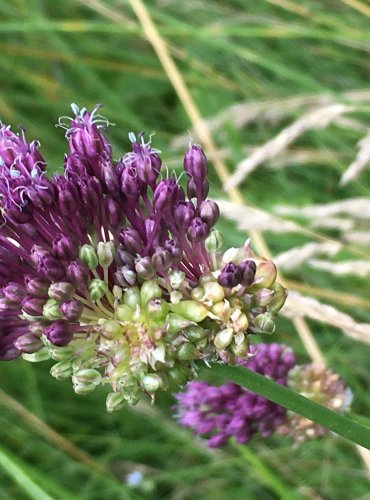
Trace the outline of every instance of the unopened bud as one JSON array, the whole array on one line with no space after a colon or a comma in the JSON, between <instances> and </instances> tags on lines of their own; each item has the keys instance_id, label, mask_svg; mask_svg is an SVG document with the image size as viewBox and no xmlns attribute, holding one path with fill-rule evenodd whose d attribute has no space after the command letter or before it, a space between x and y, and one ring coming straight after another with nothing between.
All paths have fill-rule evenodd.
<instances>
[{"instance_id":1,"label":"unopened bud","mask_svg":"<svg viewBox=\"0 0 370 500\"><path fill-rule=\"evenodd\" d=\"M253 325L257 331L261 333L271 334L275 331L275 326L274 322L270 313L265 313L257 315L254 319L253 324Z\"/></svg>"},{"instance_id":2,"label":"unopened bud","mask_svg":"<svg viewBox=\"0 0 370 500\"><path fill-rule=\"evenodd\" d=\"M125 291L123 297L124 303L128 306L132 308L136 308L137 305L141 305L141 297L140 290L136 287L132 287Z\"/></svg>"},{"instance_id":3,"label":"unopened bud","mask_svg":"<svg viewBox=\"0 0 370 500\"><path fill-rule=\"evenodd\" d=\"M141 299L141 303L144 305L148 303L151 300L155 298L161 298L162 294L162 291L158 284L158 281L154 279L143 283L140 293Z\"/></svg>"},{"instance_id":4,"label":"unopened bud","mask_svg":"<svg viewBox=\"0 0 370 500\"><path fill-rule=\"evenodd\" d=\"M171 287L176 290L179 288L184 281L185 277L185 273L182 271L176 270L174 270L169 272L169 276Z\"/></svg>"},{"instance_id":5,"label":"unopened bud","mask_svg":"<svg viewBox=\"0 0 370 500\"><path fill-rule=\"evenodd\" d=\"M62 317L61 312L60 314L59 304L56 300L52 299L47 300L47 301L43 307L43 317L46 319L51 321L59 319Z\"/></svg>"},{"instance_id":6,"label":"unopened bud","mask_svg":"<svg viewBox=\"0 0 370 500\"><path fill-rule=\"evenodd\" d=\"M233 339L233 331L231 328L227 328L217 333L214 339L214 343L217 349L224 349L231 344L231 343Z\"/></svg>"},{"instance_id":7,"label":"unopened bud","mask_svg":"<svg viewBox=\"0 0 370 500\"><path fill-rule=\"evenodd\" d=\"M172 310L177 314L178 314L186 319L193 321L198 323L204 320L208 315L208 310L199 302L192 300L185 300L176 305L172 305Z\"/></svg>"},{"instance_id":8,"label":"unopened bud","mask_svg":"<svg viewBox=\"0 0 370 500\"><path fill-rule=\"evenodd\" d=\"M199 287L196 287L192 290L191 295L192 299L196 300L197 301L203 301L205 297L205 291L203 287L197 286Z\"/></svg>"},{"instance_id":9,"label":"unopened bud","mask_svg":"<svg viewBox=\"0 0 370 500\"><path fill-rule=\"evenodd\" d=\"M98 279L93 279L90 283L88 289L88 290L93 301L99 300L105 295L107 291L107 287L106 283L102 280Z\"/></svg>"},{"instance_id":10,"label":"unopened bud","mask_svg":"<svg viewBox=\"0 0 370 500\"><path fill-rule=\"evenodd\" d=\"M161 378L158 374L147 374L142 378L141 382L142 388L150 394L154 393L163 386L163 382Z\"/></svg>"},{"instance_id":11,"label":"unopened bud","mask_svg":"<svg viewBox=\"0 0 370 500\"><path fill-rule=\"evenodd\" d=\"M147 256L148 257L139 258L135 264L135 269L138 275L138 276L144 280L148 280L152 279L155 275L155 271L153 266L152 263L151 257Z\"/></svg>"},{"instance_id":12,"label":"unopened bud","mask_svg":"<svg viewBox=\"0 0 370 500\"><path fill-rule=\"evenodd\" d=\"M207 331L199 326L200 325L191 325L184 329L183 333L186 338L191 342L195 342L194 343L198 342L203 339L207 336Z\"/></svg>"},{"instance_id":13,"label":"unopened bud","mask_svg":"<svg viewBox=\"0 0 370 500\"><path fill-rule=\"evenodd\" d=\"M219 302L223 300L225 296L224 289L223 287L216 282L209 282L204 284L204 289L205 293L204 300L209 300L213 303Z\"/></svg>"},{"instance_id":14,"label":"unopened bud","mask_svg":"<svg viewBox=\"0 0 370 500\"><path fill-rule=\"evenodd\" d=\"M113 263L115 256L115 247L113 242L111 241L105 243L103 242L99 242L97 246L97 255L99 264L103 267L108 267Z\"/></svg>"},{"instance_id":15,"label":"unopened bud","mask_svg":"<svg viewBox=\"0 0 370 500\"><path fill-rule=\"evenodd\" d=\"M182 361L189 361L195 359L198 351L195 345L189 342L186 342L181 345L178 349L176 355L177 353L177 358Z\"/></svg>"},{"instance_id":16,"label":"unopened bud","mask_svg":"<svg viewBox=\"0 0 370 500\"><path fill-rule=\"evenodd\" d=\"M264 307L268 305L271 301L273 297L274 293L274 291L266 288L262 288L257 291L257 292L253 294L253 305L259 307Z\"/></svg>"},{"instance_id":17,"label":"unopened bud","mask_svg":"<svg viewBox=\"0 0 370 500\"><path fill-rule=\"evenodd\" d=\"M121 325L118 321L112 320L106 320L102 326L102 329L104 333L105 334L103 335L109 339L113 339L118 337L122 335L123 331L123 329Z\"/></svg>"},{"instance_id":18,"label":"unopened bud","mask_svg":"<svg viewBox=\"0 0 370 500\"><path fill-rule=\"evenodd\" d=\"M24 353L22 354L22 358L30 362L37 362L44 361L50 359L49 350L45 347L34 353L28 354L29 353Z\"/></svg>"},{"instance_id":19,"label":"unopened bud","mask_svg":"<svg viewBox=\"0 0 370 500\"><path fill-rule=\"evenodd\" d=\"M246 338L243 340L244 341L238 344L234 343L231 345L231 349L234 355L238 357L239 358L245 358L248 356L249 352L249 344Z\"/></svg>"},{"instance_id":20,"label":"unopened bud","mask_svg":"<svg viewBox=\"0 0 370 500\"><path fill-rule=\"evenodd\" d=\"M268 308L271 312L275 314L282 308L285 303L288 293L286 289L279 283L275 281L273 288L274 294L268 306Z\"/></svg>"},{"instance_id":21,"label":"unopened bud","mask_svg":"<svg viewBox=\"0 0 370 500\"><path fill-rule=\"evenodd\" d=\"M116 411L122 409L126 401L124 395L120 392L111 392L113 393L109 393L106 399L106 408L109 413L115 412Z\"/></svg>"},{"instance_id":22,"label":"unopened bud","mask_svg":"<svg viewBox=\"0 0 370 500\"><path fill-rule=\"evenodd\" d=\"M97 257L95 249L91 245L87 244L86 244L81 247L79 254L79 257L83 264L84 264L91 270L95 270L98 265L98 257Z\"/></svg>"},{"instance_id":23,"label":"unopened bud","mask_svg":"<svg viewBox=\"0 0 370 500\"><path fill-rule=\"evenodd\" d=\"M270 260L263 260L257 264L257 268L254 281L259 288L270 288L274 283L276 279L277 275L277 270L275 264Z\"/></svg>"},{"instance_id":24,"label":"unopened bud","mask_svg":"<svg viewBox=\"0 0 370 500\"><path fill-rule=\"evenodd\" d=\"M38 337L31 333L28 333L17 338L15 342L15 347L22 352L31 354L36 352L40 350L44 345L42 341Z\"/></svg>"},{"instance_id":25,"label":"unopened bud","mask_svg":"<svg viewBox=\"0 0 370 500\"><path fill-rule=\"evenodd\" d=\"M86 369L79 370L78 372L75 372L72 378L73 383L77 385L87 385L94 384L95 386L99 385L102 379L101 375L97 370L88 368L84 368Z\"/></svg>"},{"instance_id":26,"label":"unopened bud","mask_svg":"<svg viewBox=\"0 0 370 500\"><path fill-rule=\"evenodd\" d=\"M134 309L133 309L129 306L125 304L120 304L116 309L116 316L119 321L129 321L131 320L134 313Z\"/></svg>"},{"instance_id":27,"label":"unopened bud","mask_svg":"<svg viewBox=\"0 0 370 500\"><path fill-rule=\"evenodd\" d=\"M207 251L212 253L218 251L221 247L223 243L223 238L221 232L218 230L212 230L209 236L206 238L205 243L205 247Z\"/></svg>"},{"instance_id":28,"label":"unopened bud","mask_svg":"<svg viewBox=\"0 0 370 500\"><path fill-rule=\"evenodd\" d=\"M50 298L60 302L71 300L75 293L75 289L71 283L67 282L57 282L52 284L51 284L48 290L48 294Z\"/></svg>"},{"instance_id":29,"label":"unopened bud","mask_svg":"<svg viewBox=\"0 0 370 500\"><path fill-rule=\"evenodd\" d=\"M72 367L71 363L69 359L68 359L61 361L52 366L50 370L50 374L55 378L58 380L64 380L69 378L72 374Z\"/></svg>"},{"instance_id":30,"label":"unopened bud","mask_svg":"<svg viewBox=\"0 0 370 500\"><path fill-rule=\"evenodd\" d=\"M177 388L185 384L189 377L189 371L187 368L180 366L174 368L169 371L169 375L170 383L172 384L174 388Z\"/></svg>"},{"instance_id":31,"label":"unopened bud","mask_svg":"<svg viewBox=\"0 0 370 500\"><path fill-rule=\"evenodd\" d=\"M193 324L194 323L177 314L171 313L167 316L166 320L168 327L168 335L172 335L176 333Z\"/></svg>"}]
</instances>

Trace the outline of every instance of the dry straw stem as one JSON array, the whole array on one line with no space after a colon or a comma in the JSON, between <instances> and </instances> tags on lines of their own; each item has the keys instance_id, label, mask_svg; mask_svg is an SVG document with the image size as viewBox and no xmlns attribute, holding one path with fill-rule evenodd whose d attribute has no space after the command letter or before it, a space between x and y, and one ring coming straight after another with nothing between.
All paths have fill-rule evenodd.
<instances>
[{"instance_id":1,"label":"dry straw stem","mask_svg":"<svg viewBox=\"0 0 370 500\"><path fill-rule=\"evenodd\" d=\"M206 124L202 118L180 72L171 57L166 44L160 35L149 14L145 6L141 0L129 0L130 4L139 20L145 35L154 49L188 116L214 163L216 171L223 184L226 184L229 178L229 172L218 155L216 146ZM313 360L324 363L324 359L315 340L304 321L303 318L293 318L292 321L296 328ZM264 255L269 256L269 251L263 237L259 231L252 231L251 234L257 249ZM243 198L240 192L234 188L229 188L227 191L230 198L233 202L242 205L243 203ZM369 474L370 472L370 458L364 461ZM123 21L115 19L119 23ZM304 326L302 329L302 322Z\"/></svg>"},{"instance_id":2,"label":"dry straw stem","mask_svg":"<svg viewBox=\"0 0 370 500\"><path fill-rule=\"evenodd\" d=\"M358 153L355 159L349 166L346 170L341 177L340 182L342 186L347 184L357 178L365 167L369 164L370 160L370 129L367 135L359 141L358 145L359 149Z\"/></svg>"},{"instance_id":3,"label":"dry straw stem","mask_svg":"<svg viewBox=\"0 0 370 500\"><path fill-rule=\"evenodd\" d=\"M285 205L278 205L274 208L274 212L280 215L289 215L320 220L324 220L324 218L344 214L358 220L370 220L370 198L366 197L354 197L351 198L340 200L331 203L323 204L309 205L301 207L296 207Z\"/></svg>"},{"instance_id":4,"label":"dry straw stem","mask_svg":"<svg viewBox=\"0 0 370 500\"><path fill-rule=\"evenodd\" d=\"M84 451L77 447L32 413L17 401L11 397L0 388L0 403L9 410L19 416L35 431L47 440L56 446L74 459L90 469L91 470L105 475L110 474L107 468L101 463L97 462Z\"/></svg>"},{"instance_id":5,"label":"dry straw stem","mask_svg":"<svg viewBox=\"0 0 370 500\"><path fill-rule=\"evenodd\" d=\"M300 247L294 247L286 251L274 256L274 261L278 268L288 271L293 270L303 265L307 260L316 255L321 255L323 254L331 257L337 254L341 247L340 243L332 241L334 242L323 242L325 243L310 242ZM368 262L369 266L370 262Z\"/></svg>"},{"instance_id":6,"label":"dry straw stem","mask_svg":"<svg viewBox=\"0 0 370 500\"><path fill-rule=\"evenodd\" d=\"M370 231L353 231L351 232L343 235L344 239L349 243L351 243L366 246L370 245Z\"/></svg>"},{"instance_id":7,"label":"dry straw stem","mask_svg":"<svg viewBox=\"0 0 370 500\"><path fill-rule=\"evenodd\" d=\"M334 263L323 260L317 259L311 259L307 262L311 267L325 271L337 276L346 276L350 275L359 277L364 278L370 275L370 261L352 260L343 261Z\"/></svg>"},{"instance_id":8,"label":"dry straw stem","mask_svg":"<svg viewBox=\"0 0 370 500\"><path fill-rule=\"evenodd\" d=\"M324 128L341 115L355 110L355 106L349 106L342 104L335 104L311 111L285 128L275 137L267 142L263 145L249 157L239 163L235 171L231 176L226 184L226 188L230 188L235 187L241 183L258 165L277 156L288 147L291 143L308 130L315 128Z\"/></svg>"},{"instance_id":9,"label":"dry straw stem","mask_svg":"<svg viewBox=\"0 0 370 500\"><path fill-rule=\"evenodd\" d=\"M295 291L291 291L288 296L286 303L281 313L290 319L298 316L303 317L307 317L313 320L328 324L342 330L345 334L358 341L370 344L370 324L364 323L358 323L350 316L342 312L330 305L324 304L311 297L306 297Z\"/></svg>"},{"instance_id":10,"label":"dry straw stem","mask_svg":"<svg viewBox=\"0 0 370 500\"><path fill-rule=\"evenodd\" d=\"M286 98L256 101L247 103L243 102L237 103L232 105L213 117L206 119L205 122L211 132L219 131L226 123L231 123L235 128L240 129L255 121L266 122L272 125L276 125L289 115L302 109L308 112L334 105L338 102L330 94L307 94ZM341 95L342 99L357 107L360 105L368 104L370 100L370 91L358 89L346 92ZM339 125L349 126L362 132L366 132L367 126L357 120L340 115L335 119L335 123ZM188 143L188 135L182 134L174 138L172 145L176 148L182 148ZM195 130L192 130L192 134L196 134Z\"/></svg>"}]
</instances>

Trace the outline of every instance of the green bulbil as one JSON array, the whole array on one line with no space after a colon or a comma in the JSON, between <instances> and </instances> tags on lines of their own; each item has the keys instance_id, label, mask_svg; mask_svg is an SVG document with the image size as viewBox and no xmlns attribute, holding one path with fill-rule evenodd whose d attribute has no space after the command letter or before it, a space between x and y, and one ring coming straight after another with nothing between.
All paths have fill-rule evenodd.
<instances>
[{"instance_id":1,"label":"green bulbil","mask_svg":"<svg viewBox=\"0 0 370 500\"><path fill-rule=\"evenodd\" d=\"M186 300L175 305L172 305L172 311L178 314L184 318L198 323L204 320L208 315L208 310L199 302L192 300Z\"/></svg>"},{"instance_id":2,"label":"green bulbil","mask_svg":"<svg viewBox=\"0 0 370 500\"><path fill-rule=\"evenodd\" d=\"M90 283L88 289L91 297L93 301L99 300L105 295L107 291L107 287L106 283L102 280L98 279L93 279Z\"/></svg>"},{"instance_id":3,"label":"green bulbil","mask_svg":"<svg viewBox=\"0 0 370 500\"><path fill-rule=\"evenodd\" d=\"M80 248L79 255L80 260L91 270L95 270L98 265L98 258L96 254L94 247L88 244L85 244Z\"/></svg>"}]
</instances>

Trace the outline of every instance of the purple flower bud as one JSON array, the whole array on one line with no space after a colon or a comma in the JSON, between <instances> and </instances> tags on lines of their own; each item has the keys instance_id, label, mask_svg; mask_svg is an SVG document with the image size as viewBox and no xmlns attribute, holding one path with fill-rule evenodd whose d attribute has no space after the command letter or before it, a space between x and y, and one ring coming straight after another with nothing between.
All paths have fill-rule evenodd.
<instances>
[{"instance_id":1,"label":"purple flower bud","mask_svg":"<svg viewBox=\"0 0 370 500\"><path fill-rule=\"evenodd\" d=\"M55 196L55 191L53 183L46 178L42 178L42 180L40 180L27 190L27 195L30 200L35 207L42 208L46 206L50 206L54 202Z\"/></svg>"},{"instance_id":2,"label":"purple flower bud","mask_svg":"<svg viewBox=\"0 0 370 500\"><path fill-rule=\"evenodd\" d=\"M183 251L179 244L179 243L172 239L164 241L164 247L170 254L172 258L172 263L177 263L181 261L183 255Z\"/></svg>"},{"instance_id":3,"label":"purple flower bud","mask_svg":"<svg viewBox=\"0 0 370 500\"><path fill-rule=\"evenodd\" d=\"M88 175L93 175L92 169L90 167L88 162L84 162L79 155L73 154L68 154L70 155L65 155L64 162L65 171L68 178L80 178L84 177Z\"/></svg>"},{"instance_id":4,"label":"purple flower bud","mask_svg":"<svg viewBox=\"0 0 370 500\"><path fill-rule=\"evenodd\" d=\"M65 346L71 341L73 337L73 333L69 325L66 321L61 320L53 322L50 326L46 327L44 332L46 336L51 343L56 346Z\"/></svg>"},{"instance_id":5,"label":"purple flower bud","mask_svg":"<svg viewBox=\"0 0 370 500\"><path fill-rule=\"evenodd\" d=\"M143 250L144 246L141 239L139 233L135 229L131 228L125 228L119 232L118 236L118 240L122 243L126 250L132 254L139 254Z\"/></svg>"},{"instance_id":6,"label":"purple flower bud","mask_svg":"<svg viewBox=\"0 0 370 500\"><path fill-rule=\"evenodd\" d=\"M39 245L34 245L31 250L31 259L33 263L37 266L43 257L49 255L49 252L43 247Z\"/></svg>"},{"instance_id":7,"label":"purple flower bud","mask_svg":"<svg viewBox=\"0 0 370 500\"><path fill-rule=\"evenodd\" d=\"M255 262L252 260L245 260L238 265L238 267L241 273L241 278L240 283L244 286L249 286L253 283L255 276L257 267Z\"/></svg>"},{"instance_id":8,"label":"purple flower bud","mask_svg":"<svg viewBox=\"0 0 370 500\"><path fill-rule=\"evenodd\" d=\"M5 297L1 297L0 300L0 313L5 313L10 312L12 316L13 315L13 311L17 311L19 308L19 303L17 302L12 301L9 299Z\"/></svg>"},{"instance_id":9,"label":"purple flower bud","mask_svg":"<svg viewBox=\"0 0 370 500\"><path fill-rule=\"evenodd\" d=\"M98 155L107 158L111 156L111 150L109 144L94 122L95 118L95 114L98 108L97 106L91 114L84 110L79 111L76 106L75 108L76 116L72 123L67 135L69 142L71 152L85 158L95 159Z\"/></svg>"},{"instance_id":10,"label":"purple flower bud","mask_svg":"<svg viewBox=\"0 0 370 500\"><path fill-rule=\"evenodd\" d=\"M53 240L52 250L55 256L60 258L64 260L72 260L77 258L78 254L78 247L75 241L69 236L64 235L60 234Z\"/></svg>"},{"instance_id":11,"label":"purple flower bud","mask_svg":"<svg viewBox=\"0 0 370 500\"><path fill-rule=\"evenodd\" d=\"M133 153L131 153L125 158L122 160L124 161L137 171L137 174L141 182L149 186L153 189L155 187L155 183L160 171L162 162L157 153L153 151L149 145L145 145L134 142L132 146Z\"/></svg>"},{"instance_id":12,"label":"purple flower bud","mask_svg":"<svg viewBox=\"0 0 370 500\"><path fill-rule=\"evenodd\" d=\"M202 200L206 200L209 190L209 184L207 180L204 180L202 184L198 186L197 185L192 179L189 179L187 183L187 190L188 198L190 199L194 198L198 198Z\"/></svg>"},{"instance_id":13,"label":"purple flower bud","mask_svg":"<svg viewBox=\"0 0 370 500\"><path fill-rule=\"evenodd\" d=\"M75 292L75 289L71 283L67 282L56 282L51 284L48 291L48 296L53 299L59 302L63 302L72 299Z\"/></svg>"},{"instance_id":14,"label":"purple flower bud","mask_svg":"<svg viewBox=\"0 0 370 500\"><path fill-rule=\"evenodd\" d=\"M58 192L58 203L61 213L66 216L73 216L79 204L79 198L80 196L76 184L72 181L66 180L63 176L59 176L54 178L57 186Z\"/></svg>"},{"instance_id":15,"label":"purple flower bud","mask_svg":"<svg viewBox=\"0 0 370 500\"><path fill-rule=\"evenodd\" d=\"M39 351L44 345L40 338L32 333L28 333L17 338L14 345L21 352L30 354Z\"/></svg>"},{"instance_id":16,"label":"purple flower bud","mask_svg":"<svg viewBox=\"0 0 370 500\"><path fill-rule=\"evenodd\" d=\"M208 225L204 222L199 217L195 217L197 218L194 218L189 227L187 231L187 236L189 240L189 241L193 242L194 241L201 241L205 239L209 234L209 229Z\"/></svg>"},{"instance_id":17,"label":"purple flower bud","mask_svg":"<svg viewBox=\"0 0 370 500\"><path fill-rule=\"evenodd\" d=\"M129 200L137 200L139 195L139 190L140 192L136 171L131 167L123 167L121 174L121 186L122 194Z\"/></svg>"},{"instance_id":18,"label":"purple flower bud","mask_svg":"<svg viewBox=\"0 0 370 500\"><path fill-rule=\"evenodd\" d=\"M206 200L201 202L200 208L199 215L200 213L200 218L207 224L209 228L213 227L217 221L219 217L220 213L217 203L211 200Z\"/></svg>"},{"instance_id":19,"label":"purple flower bud","mask_svg":"<svg viewBox=\"0 0 370 500\"><path fill-rule=\"evenodd\" d=\"M119 267L120 266L128 266L132 268L134 264L135 259L133 255L125 250L121 247L118 247L116 254L115 260Z\"/></svg>"},{"instance_id":20,"label":"purple flower bud","mask_svg":"<svg viewBox=\"0 0 370 500\"><path fill-rule=\"evenodd\" d=\"M155 270L159 273L163 273L167 271L171 266L173 262L172 256L171 256L170 252L162 247L158 247L155 251L152 257L152 263Z\"/></svg>"},{"instance_id":21,"label":"purple flower bud","mask_svg":"<svg viewBox=\"0 0 370 500\"><path fill-rule=\"evenodd\" d=\"M51 283L47 281L40 278L36 278L32 276L26 276L25 279L25 284L27 293L32 296L39 298L46 298L47 296L48 289Z\"/></svg>"},{"instance_id":22,"label":"purple flower bud","mask_svg":"<svg viewBox=\"0 0 370 500\"><path fill-rule=\"evenodd\" d=\"M77 300L71 300L61 304L60 309L61 312L65 318L66 319L70 321L77 321L80 317L82 313L83 307L83 303Z\"/></svg>"},{"instance_id":23,"label":"purple flower bud","mask_svg":"<svg viewBox=\"0 0 370 500\"><path fill-rule=\"evenodd\" d=\"M151 257L147 256L148 257L139 258L135 264L135 269L139 277L145 280L149 280L153 278L155 276L155 272L152 264L152 260Z\"/></svg>"},{"instance_id":24,"label":"purple flower bud","mask_svg":"<svg viewBox=\"0 0 370 500\"><path fill-rule=\"evenodd\" d=\"M112 195L119 195L119 182L117 176L117 172L110 163L105 163L101 169L101 174L102 180L106 190L106 192Z\"/></svg>"},{"instance_id":25,"label":"purple flower bud","mask_svg":"<svg viewBox=\"0 0 370 500\"><path fill-rule=\"evenodd\" d=\"M105 210L107 214L108 220L108 222L111 227L116 228L121 224L122 224L124 220L124 216L123 215L122 210L118 203L110 197L106 197L104 201L105 206Z\"/></svg>"},{"instance_id":26,"label":"purple flower bud","mask_svg":"<svg viewBox=\"0 0 370 500\"><path fill-rule=\"evenodd\" d=\"M194 180L196 184L202 184L206 177L208 172L207 160L205 155L201 147L197 145L191 145L188 150L185 154L184 159L184 169L188 176L190 178Z\"/></svg>"},{"instance_id":27,"label":"purple flower bud","mask_svg":"<svg viewBox=\"0 0 370 500\"><path fill-rule=\"evenodd\" d=\"M178 195L179 187L176 180L170 177L170 178L161 181L157 186L154 192L153 199L153 203L155 211L159 213L167 209L172 206L177 199Z\"/></svg>"},{"instance_id":28,"label":"purple flower bud","mask_svg":"<svg viewBox=\"0 0 370 500\"><path fill-rule=\"evenodd\" d=\"M5 286L3 287L2 291L6 298L14 302L18 302L22 301L26 294L25 286L15 282L10 282Z\"/></svg>"},{"instance_id":29,"label":"purple flower bud","mask_svg":"<svg viewBox=\"0 0 370 500\"><path fill-rule=\"evenodd\" d=\"M46 302L47 301L43 298L38 298L29 296L22 300L22 310L27 314L28 314L32 316L42 316L43 314L43 307Z\"/></svg>"},{"instance_id":30,"label":"purple flower bud","mask_svg":"<svg viewBox=\"0 0 370 500\"><path fill-rule=\"evenodd\" d=\"M86 266L78 261L74 261L69 264L66 274L68 279L76 289L85 290L89 284L90 278L90 274Z\"/></svg>"},{"instance_id":31,"label":"purple flower bud","mask_svg":"<svg viewBox=\"0 0 370 500\"><path fill-rule=\"evenodd\" d=\"M218 278L218 283L222 286L226 288L232 288L236 286L240 283L241 277L241 272L239 268L232 261L223 267L220 274Z\"/></svg>"},{"instance_id":32,"label":"purple flower bud","mask_svg":"<svg viewBox=\"0 0 370 500\"><path fill-rule=\"evenodd\" d=\"M123 266L119 268L115 274L115 277L117 284L124 288L130 287L135 285L136 283L136 275L135 271L131 268L127 266Z\"/></svg>"},{"instance_id":33,"label":"purple flower bud","mask_svg":"<svg viewBox=\"0 0 370 500\"><path fill-rule=\"evenodd\" d=\"M102 187L101 183L97 177L90 177L85 184L81 186L81 193L83 202L90 208L95 210L100 204L103 196Z\"/></svg>"},{"instance_id":34,"label":"purple flower bud","mask_svg":"<svg viewBox=\"0 0 370 500\"><path fill-rule=\"evenodd\" d=\"M195 209L193 203L191 202L180 201L176 205L174 209L174 220L177 227L185 231L187 230L195 216Z\"/></svg>"},{"instance_id":35,"label":"purple flower bud","mask_svg":"<svg viewBox=\"0 0 370 500\"><path fill-rule=\"evenodd\" d=\"M65 274L65 269L62 263L53 255L48 253L48 254L42 256L39 260L37 265L37 269L44 277L50 281L55 281L61 279Z\"/></svg>"}]
</instances>

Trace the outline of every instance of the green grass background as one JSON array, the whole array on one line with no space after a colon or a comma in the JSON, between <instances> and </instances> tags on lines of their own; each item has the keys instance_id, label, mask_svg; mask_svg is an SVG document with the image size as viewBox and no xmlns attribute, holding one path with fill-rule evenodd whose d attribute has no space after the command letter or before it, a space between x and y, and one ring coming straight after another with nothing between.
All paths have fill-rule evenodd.
<instances>
[{"instance_id":1,"label":"green grass background","mask_svg":"<svg viewBox=\"0 0 370 500\"><path fill-rule=\"evenodd\" d=\"M111 499L129 498L178 499L255 499L295 498L312 499L369 499L369 485L361 460L350 442L333 437L304 444L296 450L286 438L256 439L246 447L231 447L213 453L174 423L171 407L174 402L170 395L161 396L155 409L144 406L128 408L109 416L105 411L103 390L86 396L74 395L69 382L58 382L50 377L48 362L35 365L20 361L0 364L0 388L96 461L85 464L48 440L48 435L30 418L25 420L0 401L0 498ZM98 1L0 0L0 117L3 122L26 127L29 140L38 138L52 171L60 170L66 146L63 129L53 127L60 115L69 115L71 102L90 108L97 103L104 103L103 114L117 125L108 132L117 159L128 147L128 131L156 131L154 145L163 151L163 159L172 167L180 166L181 151L171 146L173 139L192 127L151 46L146 41L128 1L105 0L103 13L93 8ZM171 52L204 118L216 115L235 103L285 99L293 96L328 94L339 102L346 102L345 91L369 89L370 7L368 0L346 1L335 0L298 2L278 0L187 1L163 0L145 2L160 32L171 46ZM277 203L300 205L329 202L351 196L368 196L370 176L365 170L349 187L339 188L340 176L355 156L356 144L365 132L335 125L305 133L293 147L330 154L325 162L312 161L274 171L260 166L241 186L246 201L268 210ZM329 364L341 374L354 391L353 413L369 418L368 367L370 349L333 328L309 322ZM301 114L294 111L277 123L258 119L241 131L228 121L213 135L218 146L227 151L230 171L245 156L244 147L263 144ZM288 277L324 289L339 291L370 299L367 279L335 278L303 266ZM310 360L291 323L280 317L275 339L293 346L301 363ZM269 234L265 235L274 254L309 240L299 235ZM227 245L241 244L245 236L230 221L220 221ZM141 489L129 489L125 482L128 472L139 469L146 477ZM370 321L370 309L341 306L359 321ZM214 196L227 197L211 167L211 191ZM370 108L365 106L351 116L369 126ZM96 472L94 463L105 465L103 472ZM350 253L342 252L341 257L354 258Z\"/></svg>"}]
</instances>

